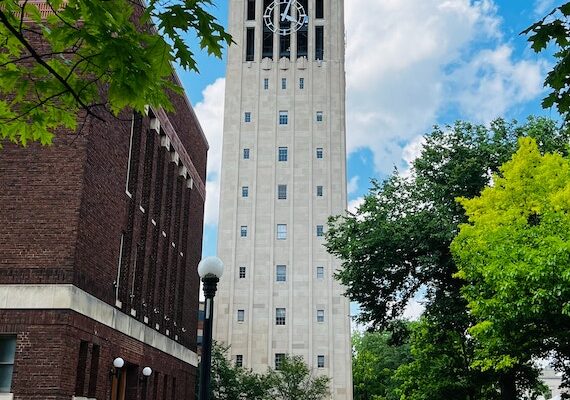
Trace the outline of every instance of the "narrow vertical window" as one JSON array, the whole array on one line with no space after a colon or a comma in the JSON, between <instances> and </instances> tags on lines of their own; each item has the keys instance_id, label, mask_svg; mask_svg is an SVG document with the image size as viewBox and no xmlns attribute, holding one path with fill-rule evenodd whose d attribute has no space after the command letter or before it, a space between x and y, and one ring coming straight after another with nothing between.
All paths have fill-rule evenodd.
<instances>
[{"instance_id":1,"label":"narrow vertical window","mask_svg":"<svg viewBox=\"0 0 570 400\"><path fill-rule=\"evenodd\" d=\"M316 0L315 18L319 19L323 19L324 17L324 0Z\"/></svg>"},{"instance_id":2,"label":"narrow vertical window","mask_svg":"<svg viewBox=\"0 0 570 400\"><path fill-rule=\"evenodd\" d=\"M316 228L316 236L319 237L325 236L324 235L324 226L322 225L317 225Z\"/></svg>"},{"instance_id":3,"label":"narrow vertical window","mask_svg":"<svg viewBox=\"0 0 570 400\"><path fill-rule=\"evenodd\" d=\"M255 11L256 1L254 0L247 0L247 20L255 20Z\"/></svg>"},{"instance_id":4,"label":"narrow vertical window","mask_svg":"<svg viewBox=\"0 0 570 400\"><path fill-rule=\"evenodd\" d=\"M286 266L284 265L277 265L276 268L276 281L279 282L286 282L287 278L286 277Z\"/></svg>"},{"instance_id":5,"label":"narrow vertical window","mask_svg":"<svg viewBox=\"0 0 570 400\"><path fill-rule=\"evenodd\" d=\"M240 231L240 236L243 237L247 237L248 231L248 227L246 226L241 226Z\"/></svg>"},{"instance_id":6,"label":"narrow vertical window","mask_svg":"<svg viewBox=\"0 0 570 400\"><path fill-rule=\"evenodd\" d=\"M115 295L116 305L120 307L119 294L120 281L121 271L121 267L123 259L124 247L124 238L125 234L124 231L121 235L120 241L120 245L118 261L118 267L116 281L114 282L115 286Z\"/></svg>"},{"instance_id":7,"label":"narrow vertical window","mask_svg":"<svg viewBox=\"0 0 570 400\"><path fill-rule=\"evenodd\" d=\"M316 26L315 29L315 59L318 60L323 60L324 58L324 27L322 26Z\"/></svg>"},{"instance_id":8,"label":"narrow vertical window","mask_svg":"<svg viewBox=\"0 0 570 400\"><path fill-rule=\"evenodd\" d=\"M323 148L320 148L320 147L316 149L316 158L319 159L323 159Z\"/></svg>"},{"instance_id":9,"label":"narrow vertical window","mask_svg":"<svg viewBox=\"0 0 570 400\"><path fill-rule=\"evenodd\" d=\"M324 368L325 366L325 356L323 355L318 355L317 362L317 367L320 368Z\"/></svg>"},{"instance_id":10,"label":"narrow vertical window","mask_svg":"<svg viewBox=\"0 0 570 400\"><path fill-rule=\"evenodd\" d=\"M317 266L316 271L316 275L317 279L321 280L324 279L324 267L322 266Z\"/></svg>"},{"instance_id":11,"label":"narrow vertical window","mask_svg":"<svg viewBox=\"0 0 570 400\"><path fill-rule=\"evenodd\" d=\"M286 200L287 198L287 185L281 184L279 185L278 186L278 200Z\"/></svg>"},{"instance_id":12,"label":"narrow vertical window","mask_svg":"<svg viewBox=\"0 0 570 400\"><path fill-rule=\"evenodd\" d=\"M244 266L240 266L239 271L239 278L241 279L245 279L246 277L246 267Z\"/></svg>"},{"instance_id":13,"label":"narrow vertical window","mask_svg":"<svg viewBox=\"0 0 570 400\"><path fill-rule=\"evenodd\" d=\"M248 148L244 148L243 151L243 159L247 160L250 159L250 149Z\"/></svg>"},{"instance_id":14,"label":"narrow vertical window","mask_svg":"<svg viewBox=\"0 0 570 400\"><path fill-rule=\"evenodd\" d=\"M262 57L264 58L268 58L273 59L273 45L274 35L270 28L263 24L263 30L262 53Z\"/></svg>"},{"instance_id":15,"label":"narrow vertical window","mask_svg":"<svg viewBox=\"0 0 570 400\"><path fill-rule=\"evenodd\" d=\"M277 227L277 240L283 240L287 239L287 225L285 224L278 224Z\"/></svg>"},{"instance_id":16,"label":"narrow vertical window","mask_svg":"<svg viewBox=\"0 0 570 400\"><path fill-rule=\"evenodd\" d=\"M248 198L249 196L249 187L247 186L243 186L242 189L242 197L244 198Z\"/></svg>"},{"instance_id":17,"label":"narrow vertical window","mask_svg":"<svg viewBox=\"0 0 570 400\"><path fill-rule=\"evenodd\" d=\"M321 323L324 322L325 318L325 314L324 310L317 310L317 322Z\"/></svg>"},{"instance_id":18,"label":"narrow vertical window","mask_svg":"<svg viewBox=\"0 0 570 400\"><path fill-rule=\"evenodd\" d=\"M275 324L278 325L286 325L286 309L284 308L276 308L275 320Z\"/></svg>"},{"instance_id":19,"label":"narrow vertical window","mask_svg":"<svg viewBox=\"0 0 570 400\"><path fill-rule=\"evenodd\" d=\"M244 122L248 123L251 122L251 112L245 112L244 115Z\"/></svg>"},{"instance_id":20,"label":"narrow vertical window","mask_svg":"<svg viewBox=\"0 0 570 400\"><path fill-rule=\"evenodd\" d=\"M316 196L319 197L323 197L323 186L317 186L316 191Z\"/></svg>"},{"instance_id":21,"label":"narrow vertical window","mask_svg":"<svg viewBox=\"0 0 570 400\"><path fill-rule=\"evenodd\" d=\"M279 111L279 124L282 125L287 125L288 123L288 111Z\"/></svg>"},{"instance_id":22,"label":"narrow vertical window","mask_svg":"<svg viewBox=\"0 0 570 400\"><path fill-rule=\"evenodd\" d=\"M11 391L13 370L16 348L16 335L2 335L0 338L0 393L10 393Z\"/></svg>"},{"instance_id":23,"label":"narrow vertical window","mask_svg":"<svg viewBox=\"0 0 570 400\"><path fill-rule=\"evenodd\" d=\"M279 147L278 152L278 161L282 162L286 162L288 159L288 148L286 147Z\"/></svg>"},{"instance_id":24,"label":"narrow vertical window","mask_svg":"<svg viewBox=\"0 0 570 400\"><path fill-rule=\"evenodd\" d=\"M98 379L99 366L100 352L100 345L93 344L92 348L90 370L90 374L88 390L87 397L90 398L95 398L96 394Z\"/></svg>"},{"instance_id":25,"label":"narrow vertical window","mask_svg":"<svg viewBox=\"0 0 570 400\"><path fill-rule=\"evenodd\" d=\"M287 88L287 80L286 78L282 78L282 82L281 80L282 86L281 84L282 90L288 89Z\"/></svg>"},{"instance_id":26,"label":"narrow vertical window","mask_svg":"<svg viewBox=\"0 0 570 400\"><path fill-rule=\"evenodd\" d=\"M303 90L305 87L305 82L304 78L301 77L299 80L299 89Z\"/></svg>"},{"instance_id":27,"label":"narrow vertical window","mask_svg":"<svg viewBox=\"0 0 570 400\"><path fill-rule=\"evenodd\" d=\"M246 61L253 61L254 59L254 53L255 41L254 43L255 35L255 28L247 28L246 33Z\"/></svg>"},{"instance_id":28,"label":"narrow vertical window","mask_svg":"<svg viewBox=\"0 0 570 400\"><path fill-rule=\"evenodd\" d=\"M79 349L77 367L76 373L75 396L84 396L85 384L87 365L87 360L89 349L89 343L86 341L81 341Z\"/></svg>"},{"instance_id":29,"label":"narrow vertical window","mask_svg":"<svg viewBox=\"0 0 570 400\"><path fill-rule=\"evenodd\" d=\"M282 362L285 357L285 354L283 353L276 353L275 356L275 370L279 370L281 367Z\"/></svg>"},{"instance_id":30,"label":"narrow vertical window","mask_svg":"<svg viewBox=\"0 0 570 400\"><path fill-rule=\"evenodd\" d=\"M245 311L241 309L237 311L237 321L240 322L244 322L245 316Z\"/></svg>"},{"instance_id":31,"label":"narrow vertical window","mask_svg":"<svg viewBox=\"0 0 570 400\"><path fill-rule=\"evenodd\" d=\"M243 367L243 355L236 355L236 360L235 365L238 367Z\"/></svg>"},{"instance_id":32,"label":"narrow vertical window","mask_svg":"<svg viewBox=\"0 0 570 400\"><path fill-rule=\"evenodd\" d=\"M287 17L291 17L292 7L289 6L290 2L281 1L280 4L280 16L279 20L280 28L286 30L291 27L291 20ZM291 34L287 34L285 35L279 35L279 58L290 58Z\"/></svg>"},{"instance_id":33,"label":"narrow vertical window","mask_svg":"<svg viewBox=\"0 0 570 400\"><path fill-rule=\"evenodd\" d=\"M316 114L316 122L322 122L323 120L323 111L317 111Z\"/></svg>"},{"instance_id":34,"label":"narrow vertical window","mask_svg":"<svg viewBox=\"0 0 570 400\"><path fill-rule=\"evenodd\" d=\"M269 88L269 80L268 78L264 78L264 80L263 84L264 90L268 90Z\"/></svg>"},{"instance_id":35,"label":"narrow vertical window","mask_svg":"<svg viewBox=\"0 0 570 400\"><path fill-rule=\"evenodd\" d=\"M297 32L297 58L306 57L308 57L308 25L306 22Z\"/></svg>"}]
</instances>

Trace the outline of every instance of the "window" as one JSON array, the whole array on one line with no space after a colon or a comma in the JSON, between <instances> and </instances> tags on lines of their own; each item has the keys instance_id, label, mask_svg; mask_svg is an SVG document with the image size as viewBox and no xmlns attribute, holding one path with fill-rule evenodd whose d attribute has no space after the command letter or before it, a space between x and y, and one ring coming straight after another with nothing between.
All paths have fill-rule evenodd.
<instances>
[{"instance_id":1,"label":"window","mask_svg":"<svg viewBox=\"0 0 570 400\"><path fill-rule=\"evenodd\" d=\"M321 237L324 236L324 229L323 225L317 225L316 228L316 233L317 237Z\"/></svg>"},{"instance_id":2,"label":"window","mask_svg":"<svg viewBox=\"0 0 570 400\"><path fill-rule=\"evenodd\" d=\"M286 282L286 266L284 265L277 265L276 268L276 281L279 282Z\"/></svg>"},{"instance_id":3,"label":"window","mask_svg":"<svg viewBox=\"0 0 570 400\"><path fill-rule=\"evenodd\" d=\"M251 112L245 112L244 115L244 122L249 123L251 122Z\"/></svg>"},{"instance_id":4,"label":"window","mask_svg":"<svg viewBox=\"0 0 570 400\"><path fill-rule=\"evenodd\" d=\"M305 82L304 78L300 78L299 81L299 89L303 90L305 86Z\"/></svg>"},{"instance_id":5,"label":"window","mask_svg":"<svg viewBox=\"0 0 570 400\"><path fill-rule=\"evenodd\" d=\"M243 367L243 355L236 355L236 360L235 365L238 367Z\"/></svg>"},{"instance_id":6,"label":"window","mask_svg":"<svg viewBox=\"0 0 570 400\"><path fill-rule=\"evenodd\" d=\"M248 186L243 186L242 189L242 196L243 198L247 198L249 195L249 190Z\"/></svg>"},{"instance_id":7,"label":"window","mask_svg":"<svg viewBox=\"0 0 570 400\"><path fill-rule=\"evenodd\" d=\"M316 26L315 29L315 59L318 60L323 60L324 58L324 27L322 26Z\"/></svg>"},{"instance_id":8,"label":"window","mask_svg":"<svg viewBox=\"0 0 570 400\"><path fill-rule=\"evenodd\" d=\"M286 162L288 159L288 148L286 147L279 147L278 150L278 161L282 162Z\"/></svg>"},{"instance_id":9,"label":"window","mask_svg":"<svg viewBox=\"0 0 570 400\"><path fill-rule=\"evenodd\" d=\"M263 26L263 30L262 53L262 58L268 58L273 59L273 45L274 35L270 28L264 23ZM264 5L264 10L267 10L267 5ZM272 17L270 21L273 21ZM271 2L274 0L269 0ZM268 0L265 2L268 3Z\"/></svg>"},{"instance_id":10,"label":"window","mask_svg":"<svg viewBox=\"0 0 570 400\"><path fill-rule=\"evenodd\" d=\"M240 309L240 310L237 311L237 321L240 322L244 322L245 316L245 311Z\"/></svg>"},{"instance_id":11,"label":"window","mask_svg":"<svg viewBox=\"0 0 570 400\"><path fill-rule=\"evenodd\" d=\"M286 309L284 308L276 308L276 325L285 325L286 323Z\"/></svg>"},{"instance_id":12,"label":"window","mask_svg":"<svg viewBox=\"0 0 570 400\"><path fill-rule=\"evenodd\" d=\"M269 80L268 78L264 78L264 82L263 84L264 90L268 90L269 88Z\"/></svg>"},{"instance_id":13,"label":"window","mask_svg":"<svg viewBox=\"0 0 570 400\"><path fill-rule=\"evenodd\" d=\"M322 266L318 266L316 269L316 275L317 279L321 279L320 280L324 279L324 267Z\"/></svg>"},{"instance_id":14,"label":"window","mask_svg":"<svg viewBox=\"0 0 570 400\"><path fill-rule=\"evenodd\" d=\"M291 14L292 8L288 4L284 1L280 3L280 13L281 17L279 23L281 29L289 29L291 26L291 19L288 19L285 15L291 18ZM290 56L291 35L279 35L279 42L280 46L279 51L279 57L282 58L284 57L289 58Z\"/></svg>"},{"instance_id":15,"label":"window","mask_svg":"<svg viewBox=\"0 0 570 400\"><path fill-rule=\"evenodd\" d=\"M287 125L288 123L288 111L279 111L279 124L282 125Z\"/></svg>"},{"instance_id":16,"label":"window","mask_svg":"<svg viewBox=\"0 0 570 400\"><path fill-rule=\"evenodd\" d=\"M317 367L320 368L324 368L325 366L325 356L323 355L318 355L317 358Z\"/></svg>"},{"instance_id":17,"label":"window","mask_svg":"<svg viewBox=\"0 0 570 400\"><path fill-rule=\"evenodd\" d=\"M244 266L240 266L239 269L239 278L241 279L245 279L246 277L246 267Z\"/></svg>"},{"instance_id":18,"label":"window","mask_svg":"<svg viewBox=\"0 0 570 400\"><path fill-rule=\"evenodd\" d=\"M275 370L279 370L281 367L282 362L285 356L285 354L283 353L276 353L275 356Z\"/></svg>"},{"instance_id":19,"label":"window","mask_svg":"<svg viewBox=\"0 0 570 400\"><path fill-rule=\"evenodd\" d=\"M287 185L278 185L278 200L283 200L287 199Z\"/></svg>"},{"instance_id":20,"label":"window","mask_svg":"<svg viewBox=\"0 0 570 400\"><path fill-rule=\"evenodd\" d=\"M250 159L250 149L248 148L244 148L243 151L243 159L247 159L246 160Z\"/></svg>"},{"instance_id":21,"label":"window","mask_svg":"<svg viewBox=\"0 0 570 400\"><path fill-rule=\"evenodd\" d=\"M12 378L16 346L16 335L7 335L5 336L0 336L0 393L10 393L11 391Z\"/></svg>"},{"instance_id":22,"label":"window","mask_svg":"<svg viewBox=\"0 0 570 400\"><path fill-rule=\"evenodd\" d=\"M319 159L323 159L323 148L317 148L316 151L316 158Z\"/></svg>"},{"instance_id":23,"label":"window","mask_svg":"<svg viewBox=\"0 0 570 400\"><path fill-rule=\"evenodd\" d=\"M316 8L315 17L318 19L323 19L324 17L324 0L316 0Z\"/></svg>"},{"instance_id":24,"label":"window","mask_svg":"<svg viewBox=\"0 0 570 400\"><path fill-rule=\"evenodd\" d=\"M324 322L324 318L325 318L324 314L324 310L317 310L317 322Z\"/></svg>"},{"instance_id":25,"label":"window","mask_svg":"<svg viewBox=\"0 0 570 400\"><path fill-rule=\"evenodd\" d=\"M287 225L285 224L278 224L277 227L277 240L283 240L287 239Z\"/></svg>"},{"instance_id":26,"label":"window","mask_svg":"<svg viewBox=\"0 0 570 400\"><path fill-rule=\"evenodd\" d=\"M308 24L306 21L297 32L297 58L306 57L308 56Z\"/></svg>"},{"instance_id":27,"label":"window","mask_svg":"<svg viewBox=\"0 0 570 400\"><path fill-rule=\"evenodd\" d=\"M240 231L240 237L247 237L248 231L248 230L247 226L241 226Z\"/></svg>"},{"instance_id":28,"label":"window","mask_svg":"<svg viewBox=\"0 0 570 400\"><path fill-rule=\"evenodd\" d=\"M317 186L316 191L317 198L318 197L323 197L323 186Z\"/></svg>"},{"instance_id":29,"label":"window","mask_svg":"<svg viewBox=\"0 0 570 400\"><path fill-rule=\"evenodd\" d=\"M323 120L323 112L321 111L317 111L316 114L316 121L318 122L322 122Z\"/></svg>"},{"instance_id":30,"label":"window","mask_svg":"<svg viewBox=\"0 0 570 400\"><path fill-rule=\"evenodd\" d=\"M287 80L286 78L282 78L282 82L281 80L282 86L281 84L282 90L288 89L287 88Z\"/></svg>"},{"instance_id":31,"label":"window","mask_svg":"<svg viewBox=\"0 0 570 400\"><path fill-rule=\"evenodd\" d=\"M255 35L255 28L247 28L246 35L246 61L253 61L254 59L254 47L255 41L254 43Z\"/></svg>"},{"instance_id":32,"label":"window","mask_svg":"<svg viewBox=\"0 0 570 400\"><path fill-rule=\"evenodd\" d=\"M247 20L255 20L255 0L247 0Z\"/></svg>"}]
</instances>

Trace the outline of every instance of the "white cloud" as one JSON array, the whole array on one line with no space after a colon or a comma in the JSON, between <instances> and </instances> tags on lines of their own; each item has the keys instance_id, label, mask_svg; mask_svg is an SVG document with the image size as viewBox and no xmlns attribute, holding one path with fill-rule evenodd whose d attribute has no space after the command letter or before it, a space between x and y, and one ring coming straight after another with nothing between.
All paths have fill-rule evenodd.
<instances>
[{"instance_id":1,"label":"white cloud","mask_svg":"<svg viewBox=\"0 0 570 400\"><path fill-rule=\"evenodd\" d=\"M352 213L356 213L357 209L364 203L364 197L357 197L359 198L349 201L348 205L347 210Z\"/></svg>"},{"instance_id":2,"label":"white cloud","mask_svg":"<svg viewBox=\"0 0 570 400\"><path fill-rule=\"evenodd\" d=\"M412 298L408 303L404 311L403 316L406 319L413 321L418 320L425 310L425 306L421 300L417 298Z\"/></svg>"},{"instance_id":3,"label":"white cloud","mask_svg":"<svg viewBox=\"0 0 570 400\"><path fill-rule=\"evenodd\" d=\"M220 187L220 177L222 145L224 100L225 82L225 78L219 78L213 83L207 86L203 92L203 100L197 104L194 108L203 130L208 140L210 147L208 154L208 158L207 175L208 179L206 187L205 223L209 225L216 225L218 220L218 215Z\"/></svg>"},{"instance_id":4,"label":"white cloud","mask_svg":"<svg viewBox=\"0 0 570 400\"><path fill-rule=\"evenodd\" d=\"M555 5L555 0L535 0L534 7L534 13L538 16L543 16L547 13L554 9Z\"/></svg>"},{"instance_id":5,"label":"white cloud","mask_svg":"<svg viewBox=\"0 0 570 400\"><path fill-rule=\"evenodd\" d=\"M347 45L347 146L350 153L366 146L373 152L376 172L390 173L394 164L405 167L402 148L419 135L425 134L447 110L457 109L457 114L484 122L537 94L540 90L540 63L514 60L511 48L503 40L501 30L501 20L497 13L497 8L491 0L386 0L380 1L352 0L346 3Z\"/></svg>"},{"instance_id":6,"label":"white cloud","mask_svg":"<svg viewBox=\"0 0 570 400\"><path fill-rule=\"evenodd\" d=\"M359 176L355 176L351 178L348 183L347 188L348 195L350 195L358 191Z\"/></svg>"}]
</instances>

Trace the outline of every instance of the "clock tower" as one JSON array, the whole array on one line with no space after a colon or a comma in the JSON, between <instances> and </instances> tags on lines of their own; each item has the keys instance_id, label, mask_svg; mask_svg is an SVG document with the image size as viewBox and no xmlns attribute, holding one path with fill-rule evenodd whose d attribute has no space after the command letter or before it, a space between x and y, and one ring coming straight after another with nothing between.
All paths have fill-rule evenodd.
<instances>
[{"instance_id":1,"label":"clock tower","mask_svg":"<svg viewBox=\"0 0 570 400\"><path fill-rule=\"evenodd\" d=\"M231 355L236 364L264 373L267 367L278 368L284 354L301 355L315 374L330 376L331 399L352 400L352 383L349 302L343 295L344 288L332 277L341 264L324 247L328 216L346 212L345 94L344 47L344 0L230 0L229 29L236 43L230 46L227 65L218 241L218 254L225 264L226 271L220 282L215 304L214 339L230 346Z\"/></svg>"}]
</instances>

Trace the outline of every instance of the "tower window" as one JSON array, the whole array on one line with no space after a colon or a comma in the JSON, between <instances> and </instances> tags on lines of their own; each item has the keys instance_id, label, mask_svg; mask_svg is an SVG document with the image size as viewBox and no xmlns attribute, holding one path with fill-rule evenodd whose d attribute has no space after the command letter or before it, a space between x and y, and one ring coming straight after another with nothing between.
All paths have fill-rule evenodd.
<instances>
[{"instance_id":1,"label":"tower window","mask_svg":"<svg viewBox=\"0 0 570 400\"><path fill-rule=\"evenodd\" d=\"M316 114L316 121L318 122L322 122L323 120L323 111L317 111Z\"/></svg>"},{"instance_id":2,"label":"tower window","mask_svg":"<svg viewBox=\"0 0 570 400\"><path fill-rule=\"evenodd\" d=\"M249 197L249 187L247 186L243 186L242 189L242 197L245 198Z\"/></svg>"},{"instance_id":3,"label":"tower window","mask_svg":"<svg viewBox=\"0 0 570 400\"><path fill-rule=\"evenodd\" d=\"M319 197L323 197L323 186L317 186L316 191L316 196Z\"/></svg>"},{"instance_id":4,"label":"tower window","mask_svg":"<svg viewBox=\"0 0 570 400\"><path fill-rule=\"evenodd\" d=\"M282 78L282 86L281 84L282 90L288 89L287 88L287 80L286 78Z\"/></svg>"},{"instance_id":5,"label":"tower window","mask_svg":"<svg viewBox=\"0 0 570 400\"><path fill-rule=\"evenodd\" d=\"M241 226L240 231L240 237L247 237L248 233L248 227L246 226Z\"/></svg>"},{"instance_id":6,"label":"tower window","mask_svg":"<svg viewBox=\"0 0 570 400\"><path fill-rule=\"evenodd\" d=\"M277 227L277 240L283 240L287 239L287 225L285 224L278 224Z\"/></svg>"},{"instance_id":7,"label":"tower window","mask_svg":"<svg viewBox=\"0 0 570 400\"><path fill-rule=\"evenodd\" d=\"M316 0L316 4L315 17L318 19L323 19L324 17L324 0Z\"/></svg>"},{"instance_id":8,"label":"tower window","mask_svg":"<svg viewBox=\"0 0 570 400\"><path fill-rule=\"evenodd\" d=\"M323 355L318 355L317 358L317 367L320 368L324 368L325 366L325 356Z\"/></svg>"},{"instance_id":9,"label":"tower window","mask_svg":"<svg viewBox=\"0 0 570 400\"><path fill-rule=\"evenodd\" d=\"M291 21L285 17L285 13L287 10L287 16L291 16L292 7L287 4L288 3L284 1L280 3L280 12L281 18L279 18L280 28L283 29L289 29L291 26ZM282 58L284 57L289 58L290 56L291 35L287 34L288 35L279 35L279 42L280 46L279 51L279 57Z\"/></svg>"},{"instance_id":10,"label":"tower window","mask_svg":"<svg viewBox=\"0 0 570 400\"><path fill-rule=\"evenodd\" d=\"M248 148L244 148L243 151L243 159L247 159L246 160L250 159L250 149Z\"/></svg>"},{"instance_id":11,"label":"tower window","mask_svg":"<svg viewBox=\"0 0 570 400\"><path fill-rule=\"evenodd\" d=\"M255 28L247 28L246 33L246 61L252 61L254 60L255 34Z\"/></svg>"},{"instance_id":12,"label":"tower window","mask_svg":"<svg viewBox=\"0 0 570 400\"><path fill-rule=\"evenodd\" d=\"M276 308L275 320L275 324L278 325L286 325L286 309L284 308Z\"/></svg>"},{"instance_id":13,"label":"tower window","mask_svg":"<svg viewBox=\"0 0 570 400\"><path fill-rule=\"evenodd\" d=\"M325 236L324 235L324 226L322 225L317 225L316 228L316 236L319 237Z\"/></svg>"},{"instance_id":14,"label":"tower window","mask_svg":"<svg viewBox=\"0 0 570 400\"><path fill-rule=\"evenodd\" d=\"M12 335L2 335L0 338L0 393L10 393L12 385L12 373L14 370L14 358L16 354L16 336Z\"/></svg>"},{"instance_id":15,"label":"tower window","mask_svg":"<svg viewBox=\"0 0 570 400\"><path fill-rule=\"evenodd\" d=\"M325 316L324 310L317 310L317 322L321 322L320 323L324 322Z\"/></svg>"},{"instance_id":16,"label":"tower window","mask_svg":"<svg viewBox=\"0 0 570 400\"><path fill-rule=\"evenodd\" d=\"M246 267L244 266L240 266L239 269L239 278L241 279L245 279L246 277Z\"/></svg>"},{"instance_id":17,"label":"tower window","mask_svg":"<svg viewBox=\"0 0 570 400\"><path fill-rule=\"evenodd\" d=\"M245 316L245 311L241 309L237 311L237 321L240 322L244 322Z\"/></svg>"},{"instance_id":18,"label":"tower window","mask_svg":"<svg viewBox=\"0 0 570 400\"><path fill-rule=\"evenodd\" d=\"M251 112L245 112L244 115L244 122L248 123L251 122Z\"/></svg>"},{"instance_id":19,"label":"tower window","mask_svg":"<svg viewBox=\"0 0 570 400\"><path fill-rule=\"evenodd\" d=\"M247 20L255 20L255 9L256 4L255 0L247 0Z\"/></svg>"},{"instance_id":20,"label":"tower window","mask_svg":"<svg viewBox=\"0 0 570 400\"><path fill-rule=\"evenodd\" d=\"M238 367L243 367L243 355L236 355L236 360L235 365Z\"/></svg>"},{"instance_id":21,"label":"tower window","mask_svg":"<svg viewBox=\"0 0 570 400\"><path fill-rule=\"evenodd\" d=\"M281 184L279 185L278 186L278 200L286 200L287 198L287 185Z\"/></svg>"},{"instance_id":22,"label":"tower window","mask_svg":"<svg viewBox=\"0 0 570 400\"><path fill-rule=\"evenodd\" d=\"M316 271L316 275L317 279L321 279L320 280L324 279L324 267L322 266L317 266Z\"/></svg>"},{"instance_id":23,"label":"tower window","mask_svg":"<svg viewBox=\"0 0 570 400\"><path fill-rule=\"evenodd\" d=\"M279 124L282 125L287 125L288 123L288 111L279 111Z\"/></svg>"},{"instance_id":24,"label":"tower window","mask_svg":"<svg viewBox=\"0 0 570 400\"><path fill-rule=\"evenodd\" d=\"M316 26L315 29L315 59L318 60L323 60L324 58L324 27L322 26Z\"/></svg>"},{"instance_id":25,"label":"tower window","mask_svg":"<svg viewBox=\"0 0 570 400\"><path fill-rule=\"evenodd\" d=\"M297 58L306 57L308 56L308 25L306 22L297 32Z\"/></svg>"},{"instance_id":26,"label":"tower window","mask_svg":"<svg viewBox=\"0 0 570 400\"><path fill-rule=\"evenodd\" d=\"M276 281L279 282L286 282L286 266L284 265L277 265L276 268Z\"/></svg>"},{"instance_id":27,"label":"tower window","mask_svg":"<svg viewBox=\"0 0 570 400\"><path fill-rule=\"evenodd\" d=\"M304 78L300 78L299 81L299 89L303 90L305 87L305 82Z\"/></svg>"},{"instance_id":28,"label":"tower window","mask_svg":"<svg viewBox=\"0 0 570 400\"><path fill-rule=\"evenodd\" d=\"M268 78L264 78L263 87L264 85L264 90L268 90L269 88L269 80Z\"/></svg>"},{"instance_id":29,"label":"tower window","mask_svg":"<svg viewBox=\"0 0 570 400\"><path fill-rule=\"evenodd\" d=\"M262 53L262 57L264 58L268 58L273 59L273 44L274 36L272 31L264 24L263 30Z\"/></svg>"},{"instance_id":30,"label":"tower window","mask_svg":"<svg viewBox=\"0 0 570 400\"><path fill-rule=\"evenodd\" d=\"M278 161L282 162L286 162L288 159L288 148L286 147L279 147L278 150Z\"/></svg>"},{"instance_id":31,"label":"tower window","mask_svg":"<svg viewBox=\"0 0 570 400\"><path fill-rule=\"evenodd\" d=\"M323 159L323 148L320 148L320 147L316 149L316 158L319 159Z\"/></svg>"},{"instance_id":32,"label":"tower window","mask_svg":"<svg viewBox=\"0 0 570 400\"><path fill-rule=\"evenodd\" d=\"M276 353L275 356L275 370L279 370L281 367L282 362L285 357L285 354L283 353Z\"/></svg>"}]
</instances>

